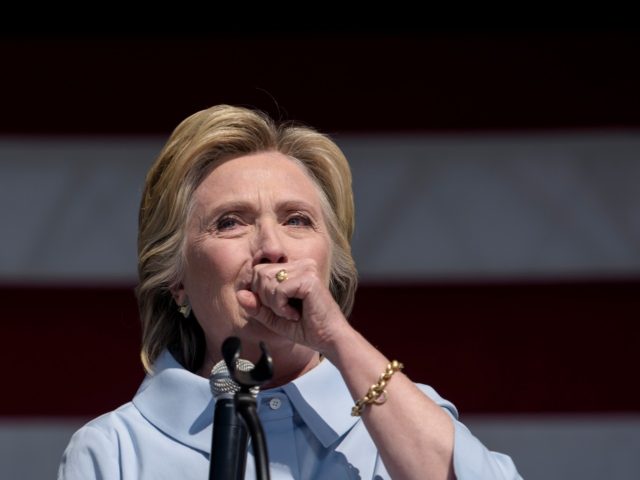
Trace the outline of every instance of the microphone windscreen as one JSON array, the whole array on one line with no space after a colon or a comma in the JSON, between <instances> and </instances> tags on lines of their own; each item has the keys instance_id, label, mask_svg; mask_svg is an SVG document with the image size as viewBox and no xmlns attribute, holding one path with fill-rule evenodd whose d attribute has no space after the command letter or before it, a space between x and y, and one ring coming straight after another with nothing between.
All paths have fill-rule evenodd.
<instances>
[{"instance_id":1,"label":"microphone windscreen","mask_svg":"<svg viewBox=\"0 0 640 480\"><path fill-rule=\"evenodd\" d=\"M214 365L212 369L209 377L211 393L216 398L223 395L231 396L235 393L240 390L240 385L234 381L231 377L224 359ZM254 368L254 364L248 360L242 359L237 359L236 364L236 368L241 371L249 371ZM258 387L253 387L250 390L253 395L257 395L258 391Z\"/></svg>"}]
</instances>

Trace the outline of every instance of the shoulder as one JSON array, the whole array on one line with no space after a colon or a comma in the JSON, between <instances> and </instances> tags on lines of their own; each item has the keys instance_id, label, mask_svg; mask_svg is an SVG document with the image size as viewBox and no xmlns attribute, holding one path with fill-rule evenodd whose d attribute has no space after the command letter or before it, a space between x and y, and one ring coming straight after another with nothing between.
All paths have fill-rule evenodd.
<instances>
[{"instance_id":1,"label":"shoulder","mask_svg":"<svg viewBox=\"0 0 640 480\"><path fill-rule=\"evenodd\" d=\"M140 414L137 408L136 409L132 402L128 402L114 410L99 416L89 421L73 434L74 436L93 435L109 438L113 441L124 432L131 433L140 418Z\"/></svg>"},{"instance_id":2,"label":"shoulder","mask_svg":"<svg viewBox=\"0 0 640 480\"><path fill-rule=\"evenodd\" d=\"M136 418L139 414L130 402L113 411L102 415L90 421L78 429L72 436L63 454L58 472L58 480L68 480L102 478L119 479L121 453L124 443L123 438L130 437L132 428L135 428Z\"/></svg>"},{"instance_id":3,"label":"shoulder","mask_svg":"<svg viewBox=\"0 0 640 480\"><path fill-rule=\"evenodd\" d=\"M446 410L454 419L458 419L459 415L456 407L453 403L448 400L444 398L432 387L428 385L420 383L416 383L416 386L426 395L437 404Z\"/></svg>"}]
</instances>

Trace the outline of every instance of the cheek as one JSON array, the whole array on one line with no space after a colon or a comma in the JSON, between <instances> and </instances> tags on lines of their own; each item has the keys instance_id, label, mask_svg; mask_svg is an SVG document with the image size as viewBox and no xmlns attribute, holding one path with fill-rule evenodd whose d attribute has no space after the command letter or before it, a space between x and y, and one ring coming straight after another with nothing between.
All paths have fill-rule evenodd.
<instances>
[{"instance_id":1,"label":"cheek","mask_svg":"<svg viewBox=\"0 0 640 480\"><path fill-rule=\"evenodd\" d=\"M322 239L312 250L309 256L315 260L326 282L329 283L330 275L333 259L332 250L333 252L333 245L329 239Z\"/></svg>"},{"instance_id":2,"label":"cheek","mask_svg":"<svg viewBox=\"0 0 640 480\"><path fill-rule=\"evenodd\" d=\"M218 289L226 283L234 281L242 264L241 254L233 244L224 244L218 245L214 244L203 245L192 250L187 256L189 274L185 277L185 284L191 284L191 287L200 288L206 285L213 289Z\"/></svg>"}]
</instances>

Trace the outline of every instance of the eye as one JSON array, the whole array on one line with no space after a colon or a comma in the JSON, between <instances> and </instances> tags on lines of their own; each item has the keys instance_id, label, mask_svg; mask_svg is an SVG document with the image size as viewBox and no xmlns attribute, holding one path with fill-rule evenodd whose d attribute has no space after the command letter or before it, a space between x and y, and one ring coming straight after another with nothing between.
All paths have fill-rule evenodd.
<instances>
[{"instance_id":1,"label":"eye","mask_svg":"<svg viewBox=\"0 0 640 480\"><path fill-rule=\"evenodd\" d=\"M217 221L215 226L217 231L223 231L232 229L237 226L239 222L237 218L233 216L224 216Z\"/></svg>"},{"instance_id":2,"label":"eye","mask_svg":"<svg viewBox=\"0 0 640 480\"><path fill-rule=\"evenodd\" d=\"M289 216L286 220L285 224L288 225L297 227L310 226L312 225L311 219L307 216L302 214L296 214Z\"/></svg>"}]
</instances>

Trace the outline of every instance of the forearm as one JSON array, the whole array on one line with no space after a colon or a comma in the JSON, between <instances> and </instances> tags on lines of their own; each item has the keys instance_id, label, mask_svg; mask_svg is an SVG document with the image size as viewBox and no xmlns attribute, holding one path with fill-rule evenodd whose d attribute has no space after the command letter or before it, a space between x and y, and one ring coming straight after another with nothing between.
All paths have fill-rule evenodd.
<instances>
[{"instance_id":1,"label":"forearm","mask_svg":"<svg viewBox=\"0 0 640 480\"><path fill-rule=\"evenodd\" d=\"M452 463L453 454L454 432L452 421L444 410L418 389L416 385L402 372L395 372L386 385L386 401L380 405L368 405L364 407L361 416L377 448L388 471L394 479L454 479ZM371 385L375 383L390 361L354 329L348 325L324 353L327 357L341 372L355 402L366 394Z\"/></svg>"}]
</instances>

